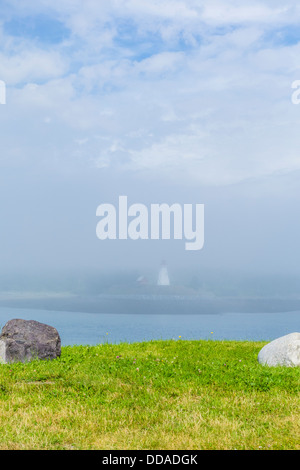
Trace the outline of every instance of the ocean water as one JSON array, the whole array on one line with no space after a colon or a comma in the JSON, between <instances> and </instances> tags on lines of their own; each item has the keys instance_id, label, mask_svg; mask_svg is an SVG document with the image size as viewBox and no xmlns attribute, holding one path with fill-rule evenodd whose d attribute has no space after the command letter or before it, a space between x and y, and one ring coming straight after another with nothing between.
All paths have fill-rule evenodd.
<instances>
[{"instance_id":1,"label":"ocean water","mask_svg":"<svg viewBox=\"0 0 300 470\"><path fill-rule=\"evenodd\" d=\"M193 339L269 341L290 333L300 331L300 312L254 313L244 313L192 314L162 314L92 313L65 311L58 311L34 309L0 307L0 329L4 326L7 321L16 318L39 321L55 327L59 332L63 346L70 345L94 345L107 342L116 344L122 342L139 342L151 340L170 339Z\"/></svg>"}]
</instances>

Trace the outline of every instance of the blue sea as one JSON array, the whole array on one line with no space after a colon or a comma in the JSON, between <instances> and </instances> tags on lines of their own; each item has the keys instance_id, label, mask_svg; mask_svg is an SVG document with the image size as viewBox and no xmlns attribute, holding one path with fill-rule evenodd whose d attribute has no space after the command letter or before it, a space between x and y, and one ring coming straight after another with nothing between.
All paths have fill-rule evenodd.
<instances>
[{"instance_id":1,"label":"blue sea","mask_svg":"<svg viewBox=\"0 0 300 470\"><path fill-rule=\"evenodd\" d=\"M59 332L63 346L70 345L94 345L102 343L139 342L166 339L180 339L196 340L200 339L223 340L229 340L270 341L279 337L293 332L300 331L300 311L268 313L240 313L194 314L158 314L104 313L79 312L6 307L0 307L0 329L4 326L7 321L16 318L39 321L55 327Z\"/></svg>"}]
</instances>

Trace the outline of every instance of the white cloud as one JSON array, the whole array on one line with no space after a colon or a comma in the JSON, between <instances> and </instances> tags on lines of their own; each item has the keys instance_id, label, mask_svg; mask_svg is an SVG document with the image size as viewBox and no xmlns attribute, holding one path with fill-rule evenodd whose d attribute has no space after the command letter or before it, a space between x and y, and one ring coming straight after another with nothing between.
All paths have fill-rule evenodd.
<instances>
[{"instance_id":1,"label":"white cloud","mask_svg":"<svg viewBox=\"0 0 300 470\"><path fill-rule=\"evenodd\" d=\"M236 24L253 23L257 24L266 23L271 23L279 18L288 10L288 6L280 6L276 7L276 2L272 2L272 6L269 2L258 2L254 1L241 3L240 1L235 1L235 0L224 2L220 0L212 0L209 2L205 2L202 16L203 20L209 23L221 25L232 24Z\"/></svg>"},{"instance_id":2,"label":"white cloud","mask_svg":"<svg viewBox=\"0 0 300 470\"><path fill-rule=\"evenodd\" d=\"M38 50L34 48L27 50L25 47L23 50L13 55L0 53L0 75L7 85L17 85L32 81L47 81L64 74L69 67L58 52Z\"/></svg>"},{"instance_id":3,"label":"white cloud","mask_svg":"<svg viewBox=\"0 0 300 470\"><path fill-rule=\"evenodd\" d=\"M291 82L300 78L299 43L280 38L290 34L284 27L295 25L300 17L300 7L295 1L281 2L192 1L172 0L149 2L138 0L108 2L88 0L84 2L63 0L55 3L45 0L37 4L28 0L21 6L15 2L11 3L17 13L24 16L41 12L56 15L73 33L61 44L46 48L33 40L7 37L2 31L3 47L0 53L0 78L9 84L6 127L13 122L14 132L25 143L21 124L26 116L29 134L32 127L30 143L26 140L22 162L34 159L47 139L51 143L40 158L44 161L52 161L54 145L57 166L83 164L137 171L159 172L167 177L197 181L206 184L227 184L276 173L300 169L297 147L300 142L295 130L300 121L300 108L291 105ZM7 139L6 146L16 162L19 154ZM37 120L42 130L40 136L36 131Z\"/></svg>"}]
</instances>

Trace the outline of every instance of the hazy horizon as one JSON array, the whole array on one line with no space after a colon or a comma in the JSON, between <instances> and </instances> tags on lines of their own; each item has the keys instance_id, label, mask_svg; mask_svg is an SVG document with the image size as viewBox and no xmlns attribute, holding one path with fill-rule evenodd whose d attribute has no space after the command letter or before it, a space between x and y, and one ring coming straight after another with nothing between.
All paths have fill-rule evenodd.
<instances>
[{"instance_id":1,"label":"hazy horizon","mask_svg":"<svg viewBox=\"0 0 300 470\"><path fill-rule=\"evenodd\" d=\"M300 271L299 249L300 229L300 172L299 143L300 107L292 103L292 83L300 78L300 36L299 32L300 6L295 0L285 2L247 1L241 6L233 0L210 2L179 0L151 4L141 1L117 2L69 1L18 2L1 0L2 16L0 22L0 79L6 83L6 104L0 105L1 147L0 160L1 234L0 263L1 291L38 277L46 279L57 272L57 280L70 273L69 285L81 273L130 272L157 271L162 259L166 259L171 273L184 273L191 278L197 272L202 283L217 283L220 275L234 279L238 287L239 278L264 280L266 291L277 294L279 290L296 292ZM127 195L130 203L205 204L205 242L202 250L191 252L184 250L184 240L99 240L96 236L96 208L103 203L117 204L119 195Z\"/></svg>"}]
</instances>

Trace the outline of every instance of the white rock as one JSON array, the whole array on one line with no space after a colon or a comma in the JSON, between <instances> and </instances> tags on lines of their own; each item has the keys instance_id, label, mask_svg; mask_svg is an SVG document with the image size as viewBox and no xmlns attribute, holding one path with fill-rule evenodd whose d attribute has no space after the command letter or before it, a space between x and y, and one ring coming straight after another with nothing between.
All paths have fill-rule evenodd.
<instances>
[{"instance_id":1,"label":"white rock","mask_svg":"<svg viewBox=\"0 0 300 470\"><path fill-rule=\"evenodd\" d=\"M284 366L291 367L300 366L300 333L295 332L290 334L286 335L272 341L263 347L260 351L258 355L258 359L259 363L270 366Z\"/></svg>"}]
</instances>

